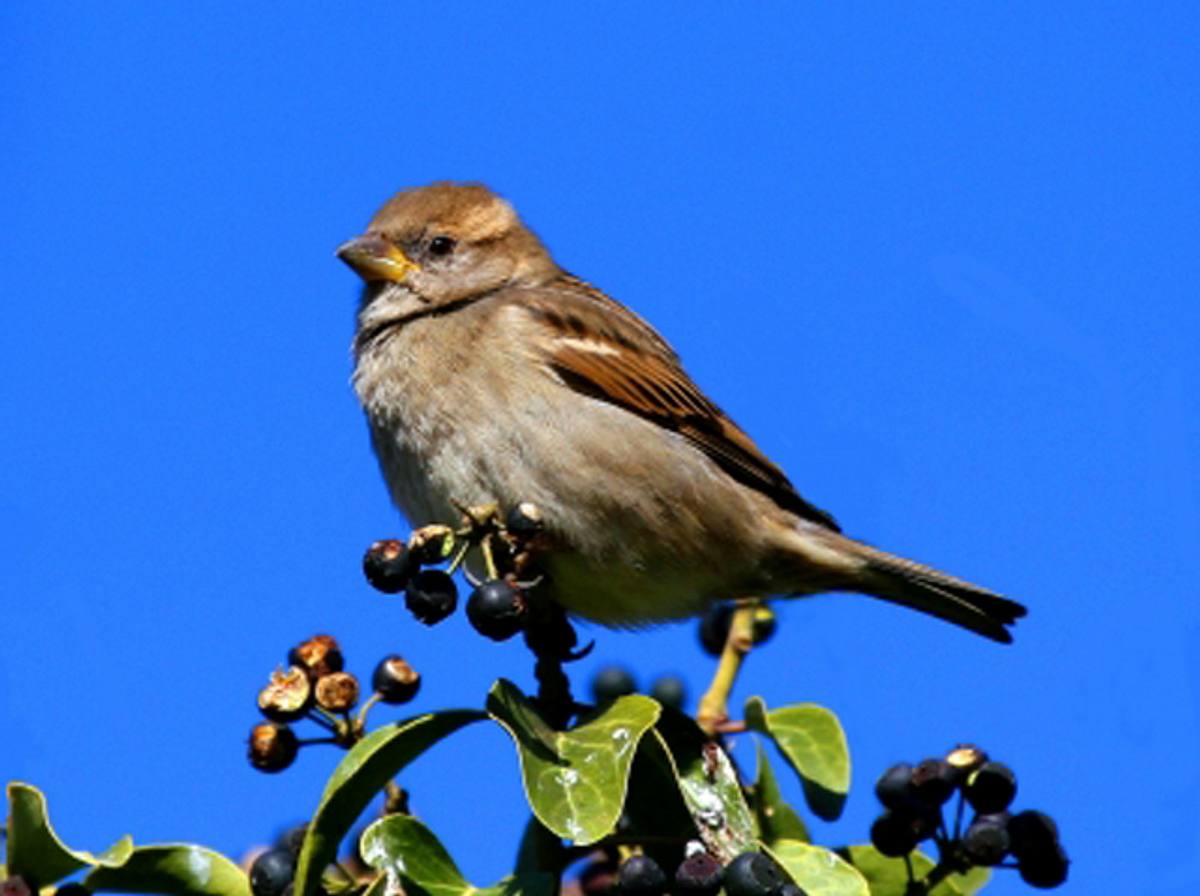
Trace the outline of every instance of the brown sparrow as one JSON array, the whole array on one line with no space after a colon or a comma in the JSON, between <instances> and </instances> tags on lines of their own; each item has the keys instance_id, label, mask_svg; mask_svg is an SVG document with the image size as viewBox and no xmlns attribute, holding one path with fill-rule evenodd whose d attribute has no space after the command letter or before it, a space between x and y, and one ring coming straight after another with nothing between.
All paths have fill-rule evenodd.
<instances>
[{"instance_id":1,"label":"brown sparrow","mask_svg":"<svg viewBox=\"0 0 1200 896\"><path fill-rule=\"evenodd\" d=\"M508 203L482 185L439 183L395 194L372 219L365 234L342 245L337 254L366 281L356 322L354 386L366 412L374 447L394 501L412 522L457 524L462 506L532 502L540 509L554 546L540 562L548 576L538 591L583 618L622 628L701 614L712 600L753 595L802 595L830 591L857 591L918 609L1004 643L1025 607L985 589L847 538L830 515L801 498L783 472L687 377L675 352L648 323L594 287L561 269Z\"/></svg>"}]
</instances>

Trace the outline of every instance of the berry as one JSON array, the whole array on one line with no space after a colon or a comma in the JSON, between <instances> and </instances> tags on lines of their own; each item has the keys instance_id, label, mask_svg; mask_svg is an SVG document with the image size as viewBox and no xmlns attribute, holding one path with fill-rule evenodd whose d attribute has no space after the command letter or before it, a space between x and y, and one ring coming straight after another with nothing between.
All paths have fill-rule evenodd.
<instances>
[{"instance_id":1,"label":"berry","mask_svg":"<svg viewBox=\"0 0 1200 896\"><path fill-rule=\"evenodd\" d=\"M961 785L971 773L988 761L987 753L980 748L972 744L959 744L946 755L945 759L957 772L957 783Z\"/></svg>"},{"instance_id":2,"label":"berry","mask_svg":"<svg viewBox=\"0 0 1200 896\"><path fill-rule=\"evenodd\" d=\"M620 665L610 665L601 668L593 677L591 685L593 699L597 704L611 701L621 696L632 694L636 691L636 684L630 672Z\"/></svg>"},{"instance_id":3,"label":"berry","mask_svg":"<svg viewBox=\"0 0 1200 896\"><path fill-rule=\"evenodd\" d=\"M409 552L414 566L438 564L449 558L455 550L456 535L448 525L432 524L415 531L409 541Z\"/></svg>"},{"instance_id":4,"label":"berry","mask_svg":"<svg viewBox=\"0 0 1200 896\"><path fill-rule=\"evenodd\" d=\"M661 896L667 891L667 877L655 860L645 855L634 855L625 860L620 866L617 873L617 891L625 896Z\"/></svg>"},{"instance_id":5,"label":"berry","mask_svg":"<svg viewBox=\"0 0 1200 896\"><path fill-rule=\"evenodd\" d=\"M357 704L360 691L359 682L354 675L344 672L335 672L323 676L317 680L314 691L316 704L330 712L339 713L346 713Z\"/></svg>"},{"instance_id":6,"label":"berry","mask_svg":"<svg viewBox=\"0 0 1200 896\"><path fill-rule=\"evenodd\" d=\"M698 633L700 642L705 652L715 657L719 657L722 653L729 633L733 611L733 605L726 603L717 603L709 606L699 625Z\"/></svg>"},{"instance_id":7,"label":"berry","mask_svg":"<svg viewBox=\"0 0 1200 896\"><path fill-rule=\"evenodd\" d=\"M942 806L954 793L958 779L958 772L949 762L939 759L925 759L912 770L911 781L913 795L920 801L932 807Z\"/></svg>"},{"instance_id":8,"label":"berry","mask_svg":"<svg viewBox=\"0 0 1200 896\"><path fill-rule=\"evenodd\" d=\"M751 634L754 645L762 645L771 639L777 629L777 619L773 610L768 605L762 604L755 607L752 615L751 626Z\"/></svg>"},{"instance_id":9,"label":"berry","mask_svg":"<svg viewBox=\"0 0 1200 896\"><path fill-rule=\"evenodd\" d=\"M913 827L910 818L903 813L889 810L878 817L870 828L870 841L878 852L887 857L902 857L915 849L920 839Z\"/></svg>"},{"instance_id":10,"label":"berry","mask_svg":"<svg viewBox=\"0 0 1200 896\"><path fill-rule=\"evenodd\" d=\"M316 635L292 648L288 655L288 663L293 666L298 666L305 670L309 676L314 681L323 675L343 670L344 659L337 641L330 635Z\"/></svg>"},{"instance_id":11,"label":"berry","mask_svg":"<svg viewBox=\"0 0 1200 896\"><path fill-rule=\"evenodd\" d=\"M296 858L288 849L274 848L264 852L255 859L249 871L250 886L254 896L281 896L292 881L295 873Z\"/></svg>"},{"instance_id":12,"label":"berry","mask_svg":"<svg viewBox=\"0 0 1200 896\"><path fill-rule=\"evenodd\" d=\"M1014 773L1006 766L997 762L987 762L971 774L963 788L964 796L978 814L992 814L1006 810L1011 803L1016 793L1016 781Z\"/></svg>"},{"instance_id":13,"label":"berry","mask_svg":"<svg viewBox=\"0 0 1200 896\"><path fill-rule=\"evenodd\" d=\"M406 587L417 566L406 546L398 540L375 541L365 553L363 560L363 571L368 582L379 591L390 594L398 593Z\"/></svg>"},{"instance_id":14,"label":"berry","mask_svg":"<svg viewBox=\"0 0 1200 896\"><path fill-rule=\"evenodd\" d=\"M780 896L782 890L789 882L782 870L774 860L763 854L756 852L745 852L733 859L725 870L725 888L728 896Z\"/></svg>"},{"instance_id":15,"label":"berry","mask_svg":"<svg viewBox=\"0 0 1200 896\"><path fill-rule=\"evenodd\" d=\"M471 625L481 634L495 641L504 641L514 636L523 628L526 615L526 607L524 599L520 592L510 584L500 579L491 579L475 588L468 599L466 610Z\"/></svg>"},{"instance_id":16,"label":"berry","mask_svg":"<svg viewBox=\"0 0 1200 896\"><path fill-rule=\"evenodd\" d=\"M252 766L261 771L272 773L282 771L292 764L298 754L299 744L295 734L287 725L271 722L266 722L253 727L250 738L248 754Z\"/></svg>"},{"instance_id":17,"label":"berry","mask_svg":"<svg viewBox=\"0 0 1200 896\"><path fill-rule=\"evenodd\" d=\"M999 864L1010 851L1010 839L1007 829L1008 813L999 814L978 816L967 829L962 840L963 850L974 865L993 866Z\"/></svg>"},{"instance_id":18,"label":"berry","mask_svg":"<svg viewBox=\"0 0 1200 896\"><path fill-rule=\"evenodd\" d=\"M1008 822L1007 828L1011 843L1011 853L1019 859L1051 853L1058 843L1059 834L1057 826L1050 816L1035 810L1026 810L1012 816Z\"/></svg>"},{"instance_id":19,"label":"berry","mask_svg":"<svg viewBox=\"0 0 1200 896\"><path fill-rule=\"evenodd\" d=\"M286 723L303 717L312 703L313 689L307 671L299 666L292 666L285 670L277 670L273 672L269 683L259 692L257 700L258 708L265 717L273 721Z\"/></svg>"},{"instance_id":20,"label":"berry","mask_svg":"<svg viewBox=\"0 0 1200 896\"><path fill-rule=\"evenodd\" d=\"M617 874L617 869L609 860L592 862L585 866L579 876L580 891L585 896L607 896L611 894L616 884Z\"/></svg>"},{"instance_id":21,"label":"berry","mask_svg":"<svg viewBox=\"0 0 1200 896\"><path fill-rule=\"evenodd\" d=\"M419 690L421 682L420 675L402 657L393 654L382 659L376 667L372 677L372 686L375 692L379 694L382 702L394 705L404 704L412 700Z\"/></svg>"},{"instance_id":22,"label":"berry","mask_svg":"<svg viewBox=\"0 0 1200 896\"><path fill-rule=\"evenodd\" d=\"M276 839L274 847L287 850L294 856L298 856L308 829L308 823L304 822L284 830Z\"/></svg>"},{"instance_id":23,"label":"berry","mask_svg":"<svg viewBox=\"0 0 1200 896\"><path fill-rule=\"evenodd\" d=\"M876 782L875 793L880 803L888 809L904 809L910 805L914 799L914 794L912 784L913 767L907 763L898 763L885 771Z\"/></svg>"},{"instance_id":24,"label":"berry","mask_svg":"<svg viewBox=\"0 0 1200 896\"><path fill-rule=\"evenodd\" d=\"M676 896L715 896L720 891L723 881L723 867L712 855L704 851L698 851L686 858L675 872L672 893Z\"/></svg>"},{"instance_id":25,"label":"berry","mask_svg":"<svg viewBox=\"0 0 1200 896\"><path fill-rule=\"evenodd\" d=\"M535 504L528 502L523 502L510 509L505 518L505 530L519 540L526 541L532 539L544 529L544 523L540 509Z\"/></svg>"},{"instance_id":26,"label":"berry","mask_svg":"<svg viewBox=\"0 0 1200 896\"><path fill-rule=\"evenodd\" d=\"M1040 888L1051 888L1059 886L1067 880L1069 861L1060 844L1055 844L1052 850L1045 854L1034 857L1020 859L1018 866L1020 875L1024 881L1032 886Z\"/></svg>"},{"instance_id":27,"label":"berry","mask_svg":"<svg viewBox=\"0 0 1200 896\"><path fill-rule=\"evenodd\" d=\"M434 569L426 569L416 574L408 585L405 594L405 605L419 621L429 625L438 623L453 613L457 603L457 588L452 578L445 571Z\"/></svg>"},{"instance_id":28,"label":"berry","mask_svg":"<svg viewBox=\"0 0 1200 896\"><path fill-rule=\"evenodd\" d=\"M654 681L649 694L662 705L678 710L682 710L686 700L686 688L684 682L678 676L662 676Z\"/></svg>"}]
</instances>

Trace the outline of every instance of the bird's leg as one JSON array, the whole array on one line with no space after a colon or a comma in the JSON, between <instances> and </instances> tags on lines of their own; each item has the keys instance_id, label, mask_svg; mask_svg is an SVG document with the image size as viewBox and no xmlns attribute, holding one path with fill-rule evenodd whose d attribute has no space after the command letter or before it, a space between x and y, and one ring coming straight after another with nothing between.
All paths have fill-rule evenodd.
<instances>
[{"instance_id":1,"label":"bird's leg","mask_svg":"<svg viewBox=\"0 0 1200 896\"><path fill-rule=\"evenodd\" d=\"M728 700L743 662L753 645L753 615L760 602L757 598L746 598L738 601L731 619L730 628L718 665L708 689L700 700L696 718L698 724L709 735L717 733L728 720Z\"/></svg>"}]
</instances>

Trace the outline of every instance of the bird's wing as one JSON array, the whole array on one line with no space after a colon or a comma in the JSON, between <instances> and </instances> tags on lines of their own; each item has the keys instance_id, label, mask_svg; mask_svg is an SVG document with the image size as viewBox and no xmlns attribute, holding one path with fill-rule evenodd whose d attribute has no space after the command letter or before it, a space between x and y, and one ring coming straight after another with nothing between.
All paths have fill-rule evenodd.
<instances>
[{"instance_id":1,"label":"bird's wing","mask_svg":"<svg viewBox=\"0 0 1200 896\"><path fill-rule=\"evenodd\" d=\"M613 404L683 435L734 479L765 494L783 508L820 525L840 532L834 517L801 498L782 470L763 454L750 438L708 399L684 371L676 354L649 324L599 290L566 273L548 288L527 294L520 304L550 330L550 366L566 385L578 391Z\"/></svg>"}]
</instances>

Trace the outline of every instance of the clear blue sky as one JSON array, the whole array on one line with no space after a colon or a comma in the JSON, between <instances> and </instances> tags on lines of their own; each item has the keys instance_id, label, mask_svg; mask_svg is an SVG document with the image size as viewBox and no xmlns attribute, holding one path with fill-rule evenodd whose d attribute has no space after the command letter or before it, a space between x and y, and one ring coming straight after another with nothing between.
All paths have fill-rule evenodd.
<instances>
[{"instance_id":1,"label":"clear blue sky","mask_svg":"<svg viewBox=\"0 0 1200 896\"><path fill-rule=\"evenodd\" d=\"M831 597L783 606L781 635L751 661L740 694L822 702L841 714L854 752L854 789L843 821L813 826L822 843L866 839L874 776L893 759L917 759L963 739L981 742L1018 771L1021 803L1055 813L1076 863L1066 893L1193 893L1200 886L1197 561L1200 160L1200 14L1194 4L925 4L873 13L779 3L734 11L704 4L500 5L5 2L0 9L1 364L0 527L4 646L0 654L0 773L45 787L60 831L76 846L98 849L128 830L141 841L190 839L234 853L310 812L337 754L313 749L280 778L252 773L242 756L257 687L295 639L320 630L338 635L360 674L386 651L402 651L427 677L416 710L479 704L497 675L532 685L524 648L482 642L461 617L428 631L362 582L358 558L371 539L406 531L387 501L347 377L356 280L332 255L394 189L442 178L481 179L509 196L564 264L649 317L677 346L692 374L848 532L1003 590L1032 608L1008 649L867 598ZM524 820L514 756L501 732L479 726L431 754L404 777L415 805L479 884L502 874ZM633 635L594 630L597 663L624 659L643 677L678 670L698 689L709 667L686 624ZM991 892L1026 892L1013 874Z\"/></svg>"}]
</instances>

